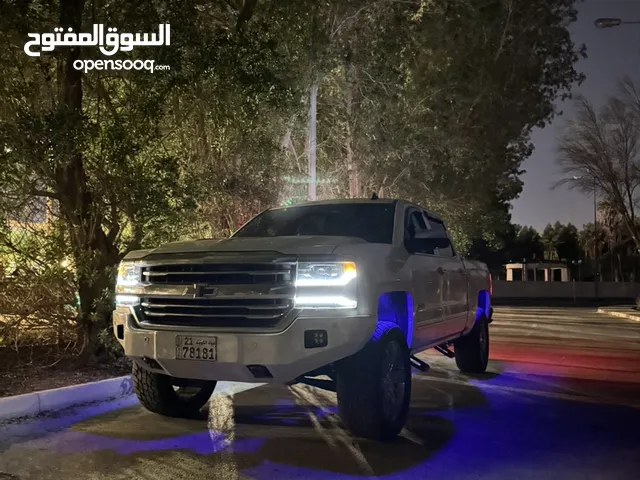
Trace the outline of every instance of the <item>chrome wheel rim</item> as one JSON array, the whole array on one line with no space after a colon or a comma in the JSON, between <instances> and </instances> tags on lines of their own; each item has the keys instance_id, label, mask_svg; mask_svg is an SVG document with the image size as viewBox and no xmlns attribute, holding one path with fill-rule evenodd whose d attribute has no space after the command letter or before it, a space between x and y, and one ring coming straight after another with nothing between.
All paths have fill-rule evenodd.
<instances>
[{"instance_id":1,"label":"chrome wheel rim","mask_svg":"<svg viewBox=\"0 0 640 480\"><path fill-rule=\"evenodd\" d=\"M406 364L403 350L397 341L391 341L387 345L383 355L382 370L382 399L383 413L387 421L394 422L400 415L404 404L406 392Z\"/></svg>"}]
</instances>

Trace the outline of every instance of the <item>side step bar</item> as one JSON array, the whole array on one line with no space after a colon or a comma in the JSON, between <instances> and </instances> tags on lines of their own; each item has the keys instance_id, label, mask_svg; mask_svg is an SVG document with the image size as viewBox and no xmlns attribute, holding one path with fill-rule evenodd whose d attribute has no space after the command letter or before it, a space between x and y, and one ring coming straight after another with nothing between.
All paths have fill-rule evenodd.
<instances>
[{"instance_id":1,"label":"side step bar","mask_svg":"<svg viewBox=\"0 0 640 480\"><path fill-rule=\"evenodd\" d=\"M434 346L435 350L449 358L454 358L455 356L454 352L451 351L446 344L444 345L440 345L435 347Z\"/></svg>"},{"instance_id":2,"label":"side step bar","mask_svg":"<svg viewBox=\"0 0 640 480\"><path fill-rule=\"evenodd\" d=\"M428 372L430 370L430 366L415 356L411 356L410 359L411 365L418 370L419 370L424 373Z\"/></svg>"}]
</instances>

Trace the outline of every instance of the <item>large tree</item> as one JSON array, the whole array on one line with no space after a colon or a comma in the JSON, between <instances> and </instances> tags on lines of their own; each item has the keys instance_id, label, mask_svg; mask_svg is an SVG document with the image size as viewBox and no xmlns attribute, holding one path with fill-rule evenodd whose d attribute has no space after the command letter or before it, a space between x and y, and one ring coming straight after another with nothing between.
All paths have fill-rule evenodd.
<instances>
[{"instance_id":1,"label":"large tree","mask_svg":"<svg viewBox=\"0 0 640 480\"><path fill-rule=\"evenodd\" d=\"M595 193L604 198L615 212L635 243L637 249L640 249L640 229L637 219L637 206L640 183L640 93L634 83L629 79L624 79L620 82L617 94L611 97L599 112L584 96L577 99L577 115L575 119L568 122L559 144L559 161L564 177L557 185L566 185L591 195Z\"/></svg>"},{"instance_id":2,"label":"large tree","mask_svg":"<svg viewBox=\"0 0 640 480\"><path fill-rule=\"evenodd\" d=\"M409 198L443 213L464 251L472 235L492 238L509 223L508 203L521 192L521 163L531 153L530 134L533 127L542 126L555 115L554 100L567 97L571 86L582 78L573 65L583 52L573 44L566 26L576 18L572 0L513 2L486 0L478 2L346 2L339 15L329 10L317 11L328 42L318 76L320 88L318 112L320 169L338 182L328 184L327 193L352 196L369 195L371 191Z\"/></svg>"},{"instance_id":3,"label":"large tree","mask_svg":"<svg viewBox=\"0 0 640 480\"><path fill-rule=\"evenodd\" d=\"M0 200L0 216L6 218L36 198L48 198L56 205L49 213L60 218L56 224L66 238L75 271L79 299L78 328L81 350L90 355L100 351L99 334L109 323L114 268L127 250L175 238L185 227L190 216L197 212L198 194L210 193L202 188L211 177L193 181L199 171L191 167L192 154L204 162L221 156L242 158L236 147L242 142L257 150L262 137L251 128L257 121L257 105L272 109L286 103L291 91L287 81L286 52L280 51L274 38L276 26L263 17L254 30L248 31L257 4L253 0L215 4L198 0L147 2L63 0L55 1L13 1L0 3L0 28L11 41L0 53L3 74L0 80L0 189L4 194ZM170 71L84 71L73 68L76 60L101 58L97 48L59 47L36 58L26 56L22 50L29 32L49 32L58 26L78 32L90 31L95 22L135 32L155 31L160 23L172 24L170 47L138 48L118 58L153 59L157 64L169 65ZM213 143L198 129L191 143L189 127L204 128L211 117L219 132ZM224 165L212 163L201 171L222 170L222 177L241 168L240 163L226 170ZM261 168L245 161L245 173ZM10 237L5 233L0 239L6 245ZM266 175L264 168L256 174Z\"/></svg>"}]
</instances>

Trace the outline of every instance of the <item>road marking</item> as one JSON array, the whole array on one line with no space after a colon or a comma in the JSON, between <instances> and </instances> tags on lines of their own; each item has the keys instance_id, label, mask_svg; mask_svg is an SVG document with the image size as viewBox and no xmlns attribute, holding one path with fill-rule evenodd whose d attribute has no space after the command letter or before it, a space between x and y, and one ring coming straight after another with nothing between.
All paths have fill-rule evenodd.
<instances>
[{"instance_id":1,"label":"road marking","mask_svg":"<svg viewBox=\"0 0 640 480\"><path fill-rule=\"evenodd\" d=\"M635 403L623 402L612 399L601 399L590 397L537 390L486 384L487 383L469 383L468 381L429 377L417 376L413 376L414 380L427 381L435 383L445 383L469 387L473 387L485 390L492 390L504 393L515 393L538 396L542 397L593 404L622 406L640 409L640 404Z\"/></svg>"},{"instance_id":2,"label":"road marking","mask_svg":"<svg viewBox=\"0 0 640 480\"><path fill-rule=\"evenodd\" d=\"M633 321L638 322L640 321L640 315L636 314L605 309L598 309L598 313L605 315L608 315L612 317L625 319Z\"/></svg>"}]
</instances>

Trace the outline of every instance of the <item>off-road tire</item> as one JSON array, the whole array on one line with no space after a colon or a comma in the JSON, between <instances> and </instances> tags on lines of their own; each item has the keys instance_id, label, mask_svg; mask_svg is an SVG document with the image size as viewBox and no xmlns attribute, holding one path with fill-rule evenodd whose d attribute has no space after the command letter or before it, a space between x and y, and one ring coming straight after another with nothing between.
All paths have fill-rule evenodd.
<instances>
[{"instance_id":1,"label":"off-road tire","mask_svg":"<svg viewBox=\"0 0 640 480\"><path fill-rule=\"evenodd\" d=\"M454 349L456 364L459 370L464 373L483 373L487 370L489 355L489 331L487 319L483 316L476 321L472 330L466 335L455 341L454 345ZM484 341L486 348L482 347Z\"/></svg>"},{"instance_id":2,"label":"off-road tire","mask_svg":"<svg viewBox=\"0 0 640 480\"><path fill-rule=\"evenodd\" d=\"M198 392L188 398L182 397L175 391L171 377L148 371L134 362L132 373L134 390L142 406L154 413L169 417L186 418L194 418L198 417L200 410L208 401L213 393L217 382L203 382Z\"/></svg>"},{"instance_id":3,"label":"off-road tire","mask_svg":"<svg viewBox=\"0 0 640 480\"><path fill-rule=\"evenodd\" d=\"M379 322L371 340L360 352L339 362L337 366L337 394L339 411L344 425L356 436L377 441L391 441L401 432L407 417L411 394L411 374L410 353L403 332L392 322ZM399 359L403 362L404 370L398 375L404 375L404 397L395 419L387 419L383 409L384 386L382 373L386 350L390 342L396 342L400 348Z\"/></svg>"}]
</instances>

